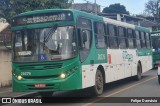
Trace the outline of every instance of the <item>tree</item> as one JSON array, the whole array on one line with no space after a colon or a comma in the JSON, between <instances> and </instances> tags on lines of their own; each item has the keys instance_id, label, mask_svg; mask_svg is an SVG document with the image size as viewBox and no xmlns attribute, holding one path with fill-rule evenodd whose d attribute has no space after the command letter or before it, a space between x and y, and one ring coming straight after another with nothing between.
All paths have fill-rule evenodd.
<instances>
[{"instance_id":1,"label":"tree","mask_svg":"<svg viewBox=\"0 0 160 106\"><path fill-rule=\"evenodd\" d=\"M59 8L66 8L70 7L71 3L72 5L73 0L0 0L0 17L1 17L7 20L7 22L11 23L10 22L11 17L18 14L23 12L37 10L44 9Z\"/></svg>"},{"instance_id":2,"label":"tree","mask_svg":"<svg viewBox=\"0 0 160 106\"><path fill-rule=\"evenodd\" d=\"M160 16L160 0L149 0L145 5L145 12L150 15L151 15L155 18L159 18Z\"/></svg>"},{"instance_id":3,"label":"tree","mask_svg":"<svg viewBox=\"0 0 160 106\"><path fill-rule=\"evenodd\" d=\"M123 5L121 5L118 3L114 4L112 4L108 7L105 7L103 10L104 13L116 13L129 14L129 11L127 11L125 6Z\"/></svg>"}]
</instances>

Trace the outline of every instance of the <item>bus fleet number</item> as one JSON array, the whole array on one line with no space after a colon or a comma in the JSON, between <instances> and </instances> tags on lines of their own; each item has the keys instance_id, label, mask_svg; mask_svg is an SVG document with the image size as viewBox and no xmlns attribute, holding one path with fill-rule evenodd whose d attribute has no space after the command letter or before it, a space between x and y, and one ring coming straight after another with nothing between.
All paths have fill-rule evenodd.
<instances>
[{"instance_id":1,"label":"bus fleet number","mask_svg":"<svg viewBox=\"0 0 160 106\"><path fill-rule=\"evenodd\" d=\"M98 54L98 60L105 60L106 58L105 59L105 54Z\"/></svg>"},{"instance_id":2,"label":"bus fleet number","mask_svg":"<svg viewBox=\"0 0 160 106\"><path fill-rule=\"evenodd\" d=\"M31 72L21 72L22 77L23 76L27 76L31 75Z\"/></svg>"}]
</instances>

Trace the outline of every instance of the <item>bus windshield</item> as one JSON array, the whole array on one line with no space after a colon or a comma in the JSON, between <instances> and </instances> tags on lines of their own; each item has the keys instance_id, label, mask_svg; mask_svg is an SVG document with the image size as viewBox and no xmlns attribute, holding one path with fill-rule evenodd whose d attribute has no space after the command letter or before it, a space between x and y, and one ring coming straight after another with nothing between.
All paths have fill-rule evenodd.
<instances>
[{"instance_id":1,"label":"bus windshield","mask_svg":"<svg viewBox=\"0 0 160 106\"><path fill-rule=\"evenodd\" d=\"M13 46L13 50L14 54L13 57L13 61L18 62L27 62L46 61L55 61L67 59L75 57L77 54L77 45L73 26L65 26L61 27L55 26L53 27L37 29L27 29L16 31L15 31L13 35L14 39L13 42L14 42Z\"/></svg>"},{"instance_id":2,"label":"bus windshield","mask_svg":"<svg viewBox=\"0 0 160 106\"><path fill-rule=\"evenodd\" d=\"M152 39L152 44L154 50L155 48L155 52L160 53L160 38L156 38L158 39Z\"/></svg>"}]
</instances>

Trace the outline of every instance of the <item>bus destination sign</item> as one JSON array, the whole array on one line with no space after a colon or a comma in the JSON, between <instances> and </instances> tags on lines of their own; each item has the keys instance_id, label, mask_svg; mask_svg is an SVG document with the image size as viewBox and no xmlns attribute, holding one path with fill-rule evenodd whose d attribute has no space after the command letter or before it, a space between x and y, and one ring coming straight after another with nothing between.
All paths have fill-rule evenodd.
<instances>
[{"instance_id":1,"label":"bus destination sign","mask_svg":"<svg viewBox=\"0 0 160 106\"><path fill-rule=\"evenodd\" d=\"M12 20L12 25L15 26L24 25L31 24L42 23L46 22L61 21L69 21L73 20L73 16L71 12L53 12L51 13L46 13L36 14L23 16L15 18Z\"/></svg>"},{"instance_id":2,"label":"bus destination sign","mask_svg":"<svg viewBox=\"0 0 160 106\"><path fill-rule=\"evenodd\" d=\"M160 33L155 33L157 34L151 34L151 36L160 36Z\"/></svg>"}]
</instances>

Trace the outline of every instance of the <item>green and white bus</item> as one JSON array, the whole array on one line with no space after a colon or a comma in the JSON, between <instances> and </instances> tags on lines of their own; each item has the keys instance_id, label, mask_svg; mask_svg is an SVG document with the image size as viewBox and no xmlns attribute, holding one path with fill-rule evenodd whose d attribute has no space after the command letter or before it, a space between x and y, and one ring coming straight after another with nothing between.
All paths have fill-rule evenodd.
<instances>
[{"instance_id":1,"label":"green and white bus","mask_svg":"<svg viewBox=\"0 0 160 106\"><path fill-rule=\"evenodd\" d=\"M13 61L12 65L13 81L13 91L18 92L40 92L41 95L47 94L51 94L51 92L61 91L76 90L80 89L89 88L93 90L95 95L100 95L103 91L104 84L122 79L133 76L138 80L142 79L141 78L141 74L151 69L152 67L152 51L151 46L150 33L148 29L138 26L118 21L84 12L76 10L64 9L49 9L45 10L40 10L22 13L12 18L12 26L13 36L12 34L13 42Z\"/></svg>"},{"instance_id":2,"label":"green and white bus","mask_svg":"<svg viewBox=\"0 0 160 106\"><path fill-rule=\"evenodd\" d=\"M160 31L155 31L151 32L151 36L153 51L153 67L157 67L160 62Z\"/></svg>"}]
</instances>

